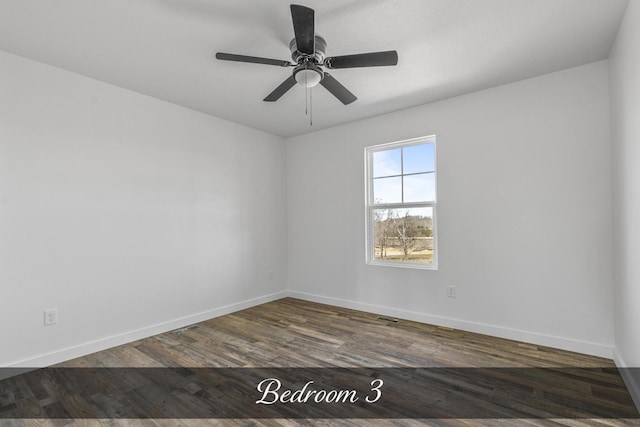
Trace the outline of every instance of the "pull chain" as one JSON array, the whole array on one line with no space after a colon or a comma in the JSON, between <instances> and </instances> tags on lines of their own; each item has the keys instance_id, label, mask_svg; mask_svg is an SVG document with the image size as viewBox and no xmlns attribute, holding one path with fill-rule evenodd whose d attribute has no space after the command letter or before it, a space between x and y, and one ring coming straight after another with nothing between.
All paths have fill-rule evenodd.
<instances>
[{"instance_id":1,"label":"pull chain","mask_svg":"<svg viewBox=\"0 0 640 427\"><path fill-rule=\"evenodd\" d=\"M312 92L312 88L309 88L309 100L310 118L310 126L313 126L313 105Z\"/></svg>"},{"instance_id":2,"label":"pull chain","mask_svg":"<svg viewBox=\"0 0 640 427\"><path fill-rule=\"evenodd\" d=\"M310 120L310 126L314 125L313 124L313 119L312 96L312 88L308 86L308 73L305 72L305 114L309 116ZM308 70L306 62L305 64L305 71Z\"/></svg>"}]
</instances>

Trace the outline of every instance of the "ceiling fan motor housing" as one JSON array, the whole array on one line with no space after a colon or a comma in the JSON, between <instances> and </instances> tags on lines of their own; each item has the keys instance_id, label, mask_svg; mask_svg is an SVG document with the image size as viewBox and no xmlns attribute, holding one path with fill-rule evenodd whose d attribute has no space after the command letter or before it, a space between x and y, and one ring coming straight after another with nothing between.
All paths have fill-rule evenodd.
<instances>
[{"instance_id":1,"label":"ceiling fan motor housing","mask_svg":"<svg viewBox=\"0 0 640 427\"><path fill-rule=\"evenodd\" d=\"M299 64L306 59L316 63L317 64L322 64L324 60L327 44L324 38L318 35L315 35L315 52L312 56L299 52L297 48L296 40L295 38L291 40L290 45L291 54L292 58L295 63Z\"/></svg>"}]
</instances>

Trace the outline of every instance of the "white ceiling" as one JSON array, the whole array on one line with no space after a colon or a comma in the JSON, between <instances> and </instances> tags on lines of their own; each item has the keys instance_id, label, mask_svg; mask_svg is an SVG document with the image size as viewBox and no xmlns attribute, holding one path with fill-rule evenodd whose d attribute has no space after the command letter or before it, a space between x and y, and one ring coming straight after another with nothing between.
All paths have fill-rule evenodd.
<instances>
[{"instance_id":1,"label":"white ceiling","mask_svg":"<svg viewBox=\"0 0 640 427\"><path fill-rule=\"evenodd\" d=\"M320 86L313 90L313 127L305 113L305 89L297 86L273 104L261 100L290 75L290 68L214 60L215 51L290 60L288 45L294 34L287 0L0 0L0 49L209 114L286 137L405 108L606 58L629 0L299 0L316 11L316 32L328 40L327 56L397 49L399 58L398 66L335 70L331 73L360 99L346 107Z\"/></svg>"}]
</instances>

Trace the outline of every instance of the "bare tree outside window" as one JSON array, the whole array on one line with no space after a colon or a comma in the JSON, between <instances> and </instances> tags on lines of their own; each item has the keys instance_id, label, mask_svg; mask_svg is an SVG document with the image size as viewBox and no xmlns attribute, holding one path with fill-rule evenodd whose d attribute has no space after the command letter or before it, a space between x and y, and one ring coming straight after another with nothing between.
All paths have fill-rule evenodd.
<instances>
[{"instance_id":1,"label":"bare tree outside window","mask_svg":"<svg viewBox=\"0 0 640 427\"><path fill-rule=\"evenodd\" d=\"M415 208L411 209L394 209L374 210L375 259L380 260L400 261L418 263L431 263L433 259L433 228L432 211L428 208Z\"/></svg>"}]
</instances>

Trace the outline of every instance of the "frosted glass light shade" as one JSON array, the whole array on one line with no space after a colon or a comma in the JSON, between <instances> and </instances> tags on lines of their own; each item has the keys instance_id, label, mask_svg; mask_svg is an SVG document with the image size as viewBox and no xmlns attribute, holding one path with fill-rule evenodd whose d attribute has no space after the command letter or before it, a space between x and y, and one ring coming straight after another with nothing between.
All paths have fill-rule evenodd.
<instances>
[{"instance_id":1,"label":"frosted glass light shade","mask_svg":"<svg viewBox=\"0 0 640 427\"><path fill-rule=\"evenodd\" d=\"M308 87L313 87L320 83L321 79L321 75L316 71L312 69L303 69L298 71L295 75L295 79L297 83L303 86Z\"/></svg>"}]
</instances>

